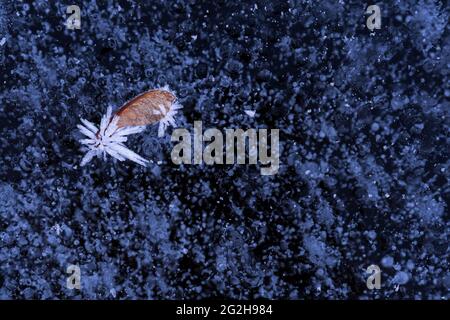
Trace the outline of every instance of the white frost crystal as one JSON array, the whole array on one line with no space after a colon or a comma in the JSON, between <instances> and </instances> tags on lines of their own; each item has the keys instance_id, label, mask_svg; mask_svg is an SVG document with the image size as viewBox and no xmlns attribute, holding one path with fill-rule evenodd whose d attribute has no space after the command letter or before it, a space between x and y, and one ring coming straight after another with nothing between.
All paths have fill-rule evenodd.
<instances>
[{"instance_id":1,"label":"white frost crystal","mask_svg":"<svg viewBox=\"0 0 450 320\"><path fill-rule=\"evenodd\" d=\"M179 104L176 103L172 105L167 113L163 106L160 106L160 111L156 110L153 112L157 112L160 114L164 115L162 119L160 120L159 124L158 133L158 137L163 137L166 129L171 125L175 128L176 124L174 117L177 114L178 110L184 108Z\"/></svg>"},{"instance_id":2,"label":"white frost crystal","mask_svg":"<svg viewBox=\"0 0 450 320\"><path fill-rule=\"evenodd\" d=\"M117 128L117 123L120 117L114 116L111 120L112 111L111 107L108 107L106 115L102 117L99 130L93 123L81 118L82 125L77 125L78 129L89 139L81 139L80 142L88 147L88 151L81 161L81 166L85 165L92 160L94 156L103 156L103 159L106 160L106 153L120 161L128 159L141 165L145 166L148 161L126 147L123 143L127 141L127 135L138 133L145 130L145 126L138 126Z\"/></svg>"}]
</instances>

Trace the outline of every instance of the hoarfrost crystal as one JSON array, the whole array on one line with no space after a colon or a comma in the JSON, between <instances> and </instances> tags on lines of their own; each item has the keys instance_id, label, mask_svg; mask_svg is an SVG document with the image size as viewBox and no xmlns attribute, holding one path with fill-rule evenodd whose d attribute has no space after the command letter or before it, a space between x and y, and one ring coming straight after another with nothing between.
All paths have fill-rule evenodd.
<instances>
[{"instance_id":1,"label":"hoarfrost crystal","mask_svg":"<svg viewBox=\"0 0 450 320\"><path fill-rule=\"evenodd\" d=\"M182 109L182 106L178 104L173 104L167 112L162 105L159 106L160 110L160 114L164 115L163 116L160 120L159 124L158 133L158 137L162 137L164 135L165 131L169 125L171 125L175 128L176 124L174 117L177 113L179 109Z\"/></svg>"},{"instance_id":2,"label":"hoarfrost crystal","mask_svg":"<svg viewBox=\"0 0 450 320\"><path fill-rule=\"evenodd\" d=\"M145 130L145 126L122 127L118 128L117 124L120 118L116 115L111 120L112 111L111 107L108 107L106 115L102 117L99 130L93 123L81 118L82 126L81 124L77 126L79 129L87 138L79 141L88 147L88 151L81 161L81 166L84 166L96 156L101 157L101 155L105 161L107 154L121 161L128 159L141 165L145 166L148 161L126 147L123 143L127 141L127 135L138 133Z\"/></svg>"}]
</instances>

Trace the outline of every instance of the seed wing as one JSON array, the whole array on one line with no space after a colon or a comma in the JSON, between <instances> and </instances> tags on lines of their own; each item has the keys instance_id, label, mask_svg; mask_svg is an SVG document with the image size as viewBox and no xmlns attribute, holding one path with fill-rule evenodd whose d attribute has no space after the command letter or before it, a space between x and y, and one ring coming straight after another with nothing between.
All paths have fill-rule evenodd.
<instances>
[{"instance_id":1,"label":"seed wing","mask_svg":"<svg viewBox=\"0 0 450 320\"><path fill-rule=\"evenodd\" d=\"M119 118L117 125L118 128L129 126L143 126L160 121L169 111L176 100L176 96L167 90L159 89L154 89L141 94L131 100L125 104L118 110L116 114Z\"/></svg>"}]
</instances>

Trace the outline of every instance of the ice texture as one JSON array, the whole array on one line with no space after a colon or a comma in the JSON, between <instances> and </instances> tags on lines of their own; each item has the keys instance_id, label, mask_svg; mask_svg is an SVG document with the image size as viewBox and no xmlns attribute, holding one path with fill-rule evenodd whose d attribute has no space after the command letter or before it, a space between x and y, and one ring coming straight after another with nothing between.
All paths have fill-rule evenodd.
<instances>
[{"instance_id":1,"label":"ice texture","mask_svg":"<svg viewBox=\"0 0 450 320\"><path fill-rule=\"evenodd\" d=\"M153 1L81 0L81 30L68 30L65 26L67 2L38 0L34 1L1 1L0 15L0 299L196 299L210 297L292 299L450 299L449 150L449 89L450 40L448 7L435 0L381 2L382 29L370 32L366 27L365 5L360 1L224 1L157 0ZM150 162L145 168L130 162L93 160L82 168L79 164L84 154L77 125L81 117L97 123L109 105L115 109L140 92L169 85L184 107L176 123L192 132L195 120L203 120L203 128L280 128L280 170L275 176L261 176L257 165L173 165L170 157L172 128L160 139L157 124L128 139L127 146ZM71 263L81 266L81 290L66 288L66 269ZM368 290L366 268L374 263L381 268L381 290Z\"/></svg>"}]
</instances>

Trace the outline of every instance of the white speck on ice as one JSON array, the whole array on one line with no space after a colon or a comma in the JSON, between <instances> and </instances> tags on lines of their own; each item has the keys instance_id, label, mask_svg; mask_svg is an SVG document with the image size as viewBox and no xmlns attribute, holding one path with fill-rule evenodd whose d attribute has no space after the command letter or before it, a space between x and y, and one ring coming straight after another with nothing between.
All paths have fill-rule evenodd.
<instances>
[{"instance_id":1,"label":"white speck on ice","mask_svg":"<svg viewBox=\"0 0 450 320\"><path fill-rule=\"evenodd\" d=\"M3 46L6 42L6 37L3 37L0 41L0 46Z\"/></svg>"},{"instance_id":2,"label":"white speck on ice","mask_svg":"<svg viewBox=\"0 0 450 320\"><path fill-rule=\"evenodd\" d=\"M62 229L60 225L58 224L54 225L52 228L56 233L58 236L61 234Z\"/></svg>"},{"instance_id":3,"label":"white speck on ice","mask_svg":"<svg viewBox=\"0 0 450 320\"><path fill-rule=\"evenodd\" d=\"M254 117L256 113L256 111L252 110L246 110L244 111L248 116L253 117Z\"/></svg>"}]
</instances>

